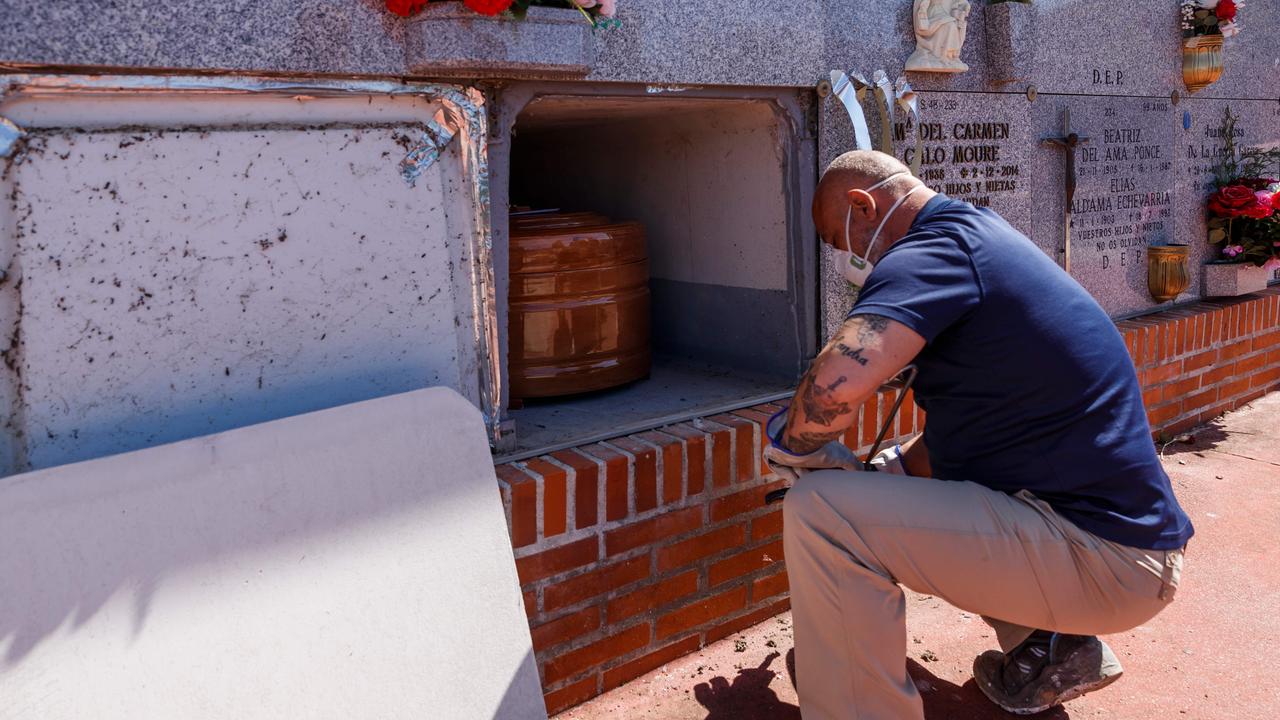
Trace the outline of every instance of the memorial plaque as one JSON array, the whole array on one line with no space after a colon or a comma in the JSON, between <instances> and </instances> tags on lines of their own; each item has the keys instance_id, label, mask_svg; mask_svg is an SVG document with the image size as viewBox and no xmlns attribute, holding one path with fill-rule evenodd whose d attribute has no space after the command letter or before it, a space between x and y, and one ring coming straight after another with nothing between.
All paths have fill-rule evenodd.
<instances>
[{"instance_id":1,"label":"memorial plaque","mask_svg":"<svg viewBox=\"0 0 1280 720\"><path fill-rule=\"evenodd\" d=\"M1031 128L1031 104L1023 95L938 93L922 92L920 96L921 179L934 190L981 207L990 207L1024 232L1030 232L1030 177L1024 164L1035 141ZM895 150L898 158L909 165L917 152L916 130L899 121L895 126Z\"/></svg>"},{"instance_id":2,"label":"memorial plaque","mask_svg":"<svg viewBox=\"0 0 1280 720\"><path fill-rule=\"evenodd\" d=\"M1071 206L1072 275L1114 316L1134 313L1155 305L1147 289L1146 249L1149 245L1182 242L1176 231L1173 137L1174 110L1169 100L1108 97L1060 97L1042 98L1036 105L1035 122L1042 138L1061 138L1063 113L1070 110L1072 130L1091 139L1076 149L1076 188ZM1036 152L1034 242L1058 260L1066 214L1064 186L1066 162L1061 149L1045 144Z\"/></svg>"},{"instance_id":3,"label":"memorial plaque","mask_svg":"<svg viewBox=\"0 0 1280 720\"><path fill-rule=\"evenodd\" d=\"M1260 145L1273 147L1280 143L1280 101L1194 100L1180 104L1177 111L1174 149L1177 161L1176 185L1178 189L1179 206L1176 210L1178 236L1195 248L1202 248L1204 261L1218 257L1217 248L1207 245L1205 206L1206 199L1216 188L1213 177L1214 168L1227 147L1227 140L1222 131L1224 115L1228 107L1237 118L1234 141L1239 149ZM1201 275L1198 268L1192 267L1193 284ZM1271 176L1280 178L1280 167L1271 169Z\"/></svg>"}]
</instances>

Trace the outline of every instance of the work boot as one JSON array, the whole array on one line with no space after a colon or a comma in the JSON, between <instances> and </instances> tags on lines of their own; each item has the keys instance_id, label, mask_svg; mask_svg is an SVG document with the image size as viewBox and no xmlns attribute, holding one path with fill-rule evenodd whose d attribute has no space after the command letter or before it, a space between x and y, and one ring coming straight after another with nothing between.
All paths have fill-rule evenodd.
<instances>
[{"instance_id":1,"label":"work boot","mask_svg":"<svg viewBox=\"0 0 1280 720\"><path fill-rule=\"evenodd\" d=\"M1069 635L1037 630L1030 637L1007 654L994 650L985 652L975 659L973 673L977 685L990 700L1008 712L1020 715L1035 714L1110 684L1120 677L1123 669L1109 647L1095 636Z\"/></svg>"}]
</instances>

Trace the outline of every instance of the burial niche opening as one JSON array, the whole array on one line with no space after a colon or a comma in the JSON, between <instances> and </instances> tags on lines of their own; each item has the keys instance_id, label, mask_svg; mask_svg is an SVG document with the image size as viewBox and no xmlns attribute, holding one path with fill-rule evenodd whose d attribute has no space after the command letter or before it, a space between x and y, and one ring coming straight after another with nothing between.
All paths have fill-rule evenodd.
<instances>
[{"instance_id":1,"label":"burial niche opening","mask_svg":"<svg viewBox=\"0 0 1280 720\"><path fill-rule=\"evenodd\" d=\"M770 399L793 386L815 341L802 298L814 295L812 273L798 273L797 190L787 183L796 145L774 102L697 98L543 96L529 103L518 116L511 142L509 243L508 384L519 455L615 436Z\"/></svg>"}]
</instances>

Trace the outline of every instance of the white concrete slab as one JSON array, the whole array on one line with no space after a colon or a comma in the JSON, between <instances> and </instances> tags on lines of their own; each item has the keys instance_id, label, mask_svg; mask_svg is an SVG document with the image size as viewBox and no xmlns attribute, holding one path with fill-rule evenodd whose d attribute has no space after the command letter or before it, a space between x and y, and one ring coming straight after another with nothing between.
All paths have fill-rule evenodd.
<instances>
[{"instance_id":1,"label":"white concrete slab","mask_svg":"<svg viewBox=\"0 0 1280 720\"><path fill-rule=\"evenodd\" d=\"M542 720L546 717L501 504L480 414L454 391L436 388L377 399L131 453L0 479L0 718L45 720L416 718Z\"/></svg>"}]
</instances>

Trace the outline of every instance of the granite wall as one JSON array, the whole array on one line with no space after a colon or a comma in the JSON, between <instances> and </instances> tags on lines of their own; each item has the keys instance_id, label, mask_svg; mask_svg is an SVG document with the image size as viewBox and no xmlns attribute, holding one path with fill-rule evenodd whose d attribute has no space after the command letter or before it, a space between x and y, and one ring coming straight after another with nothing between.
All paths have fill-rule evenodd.
<instances>
[{"instance_id":1,"label":"granite wall","mask_svg":"<svg viewBox=\"0 0 1280 720\"><path fill-rule=\"evenodd\" d=\"M1153 308L1145 286L1145 246L1154 243L1190 243L1193 269L1205 259L1201 202L1208 161L1222 143L1212 136L1227 106L1241 115L1242 143L1280 143L1280 88L1274 39L1280 26L1280 5L1253 2L1241 12L1242 34L1227 41L1223 79L1192 97L1182 85L1177 3L1166 0L1115 3L1099 0L1039 0L1034 5L1013 7L1012 54L988 53L990 8L975 2L962 58L972 69L960 75L911 73L910 80L921 95L923 120L930 123L928 181L938 189L996 208L1055 257L1062 243L1063 152L1039 141L1060 133L1064 110L1072 111L1075 129L1093 139L1081 158L1073 274L1118 318ZM457 49L458 36L446 34L446 6L410 22L389 15L379 0L240 1L158 8L142 0L119 0L107 6L13 0L0 8L0 61L36 66L101 66L143 69L398 76L435 73L421 58L433 48L481 55L501 43L490 38ZM797 0L750 7L699 0L624 0L620 5L621 29L585 33L585 80L655 85L732 85L812 87L833 68L886 71L894 77L913 48L909 0L892 0L874 5ZM820 114L819 164L853 145L848 119L840 105L828 99ZM829 270L824 283L825 326L837 323L850 299ZM529 73L508 55L512 71L484 70L483 80ZM1197 298L1201 279L1197 271L1181 302ZM535 40L529 25L514 31L525 48ZM976 128L977 139L957 137L958 127ZM914 145L914 134L904 133L901 152ZM476 26L474 37L489 38L494 31Z\"/></svg>"},{"instance_id":2,"label":"granite wall","mask_svg":"<svg viewBox=\"0 0 1280 720\"><path fill-rule=\"evenodd\" d=\"M433 35L430 20L406 21L385 12L381 0L226 0L222 2L158 6L145 0L118 0L104 4L10 0L0 7L0 62L17 65L70 66L352 75L402 75L408 72L405 53L411 34ZM883 68L895 74L913 48L910 30L911 0L887 0L873 5L812 0L774 1L749 7L706 0L621 0L621 29L594 33L590 80L672 84L812 86L832 68ZM971 71L958 75L914 75L916 89L964 92L1018 91L1032 83L1043 93L1164 97L1181 86L1177 5L1168 1L1038 0L1031 8L1031 65L1015 88L996 84L1003 73L986 61L985 3L974 3L963 56ZM1256 1L1241 12L1243 34L1226 42L1227 67L1222 79L1197 95L1204 98L1277 98L1275 33L1280 24L1280 6Z\"/></svg>"}]
</instances>

